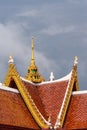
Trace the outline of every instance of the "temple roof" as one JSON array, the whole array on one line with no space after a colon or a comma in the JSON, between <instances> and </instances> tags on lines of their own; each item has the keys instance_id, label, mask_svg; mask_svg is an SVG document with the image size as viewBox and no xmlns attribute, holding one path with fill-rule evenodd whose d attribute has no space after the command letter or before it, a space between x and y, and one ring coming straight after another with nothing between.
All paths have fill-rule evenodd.
<instances>
[{"instance_id":1,"label":"temple roof","mask_svg":"<svg viewBox=\"0 0 87 130\"><path fill-rule=\"evenodd\" d=\"M64 126L64 128L69 129L87 129L87 91L81 91L79 92L75 92L75 95L73 92L72 95L70 105L69 105L65 121Z\"/></svg>"},{"instance_id":2,"label":"temple roof","mask_svg":"<svg viewBox=\"0 0 87 130\"><path fill-rule=\"evenodd\" d=\"M21 97L20 93L16 89L5 87L7 86L0 85L0 117L0 124L6 125L10 125L12 126L28 128L35 129L40 129L30 113L27 108ZM66 116L64 123L63 128L68 129L76 129L87 128L87 99L87 91L75 91L77 92L72 92L71 100L69 105L68 108ZM50 108L47 108L49 112L51 109L53 110L51 111L52 115L51 119L54 120L53 116L55 116L55 114L59 111L57 111L58 109L55 110L54 107L56 108L58 107L59 109L59 104L62 104L58 102L59 99L61 102L61 99L59 97L58 100L57 100L56 99L52 100L51 100L47 103L43 103L45 104L49 104ZM51 105L54 103L51 101L54 101L55 106L54 105ZM55 97L59 96L55 94ZM52 106L53 107L53 108L50 107ZM47 99L46 96L45 98ZM45 107L47 107L46 105ZM60 90L59 91L60 93ZM60 94L61 96L61 93ZM14 108L16 109L13 109ZM24 120L25 119L27 120Z\"/></svg>"},{"instance_id":3,"label":"temple roof","mask_svg":"<svg viewBox=\"0 0 87 130\"><path fill-rule=\"evenodd\" d=\"M50 80L51 81L45 81L43 77L39 74L38 69L39 68L35 65L34 52L34 39L32 39L32 53L30 65L28 67L28 72L26 76L25 77L21 77L16 68L13 57L11 56L9 57L9 61L8 70L5 79L3 83L0 83L0 124L2 125L14 127L14 126L19 128L34 129L34 130L38 129L56 129L54 130L61 129L74 129L87 128L86 122L87 120L87 110L86 112L87 103L86 99L87 95L87 91L81 92L83 91L79 91L78 77L77 70L78 59L76 55L73 66L69 74L59 79L54 79L53 73L51 73Z\"/></svg>"},{"instance_id":4,"label":"temple roof","mask_svg":"<svg viewBox=\"0 0 87 130\"><path fill-rule=\"evenodd\" d=\"M19 94L18 90L11 88L5 87L7 86L0 85L0 125L3 125L1 124L11 126L20 127L35 129L39 129L39 127L33 118L31 114L28 110L22 98L21 97L20 92Z\"/></svg>"},{"instance_id":5,"label":"temple roof","mask_svg":"<svg viewBox=\"0 0 87 130\"><path fill-rule=\"evenodd\" d=\"M15 88L18 89L19 93L22 98L23 102L25 102L27 109L33 118L34 120L34 124L36 121L37 126L38 126L41 128L59 128L63 127L64 122L66 113L72 93L73 90L76 91L78 90L78 85L77 68L77 64L74 64L72 71L67 75L62 78L55 80L51 81L47 81L39 83L34 83L30 81L27 79L21 77L17 71L17 69L16 69L13 61L11 56L9 63L9 67L6 78L4 82L5 85L15 89Z\"/></svg>"},{"instance_id":6,"label":"temple roof","mask_svg":"<svg viewBox=\"0 0 87 130\"><path fill-rule=\"evenodd\" d=\"M70 73L62 78L61 78L57 80L52 81L48 81L36 84L30 82L30 81L23 79L25 78L20 78L22 79L24 84L26 85L24 86L27 86L29 92L32 96L33 100L36 101L37 106L39 106L40 108L41 105L42 104L41 110L42 109L44 108L45 112L49 117L50 115L50 120L52 116L51 124L52 122L53 126L56 120L57 116L56 114L58 114L62 104L64 97L69 81L69 80L71 76L71 71ZM41 102L43 103L40 103L40 102L37 98L41 99ZM55 106L56 110L53 109ZM39 105L37 104L38 102L39 104ZM57 103L58 100L58 105ZM33 94L34 92L34 96Z\"/></svg>"},{"instance_id":7,"label":"temple roof","mask_svg":"<svg viewBox=\"0 0 87 130\"><path fill-rule=\"evenodd\" d=\"M58 115L63 101L66 90L67 89L68 81L67 80L65 81L57 82L49 84L44 84L39 86L38 89L38 90L40 94L40 98L41 98L44 105L44 108L46 112L47 112L50 117L50 118L52 125L54 125L56 121L57 117L57 115Z\"/></svg>"}]
</instances>

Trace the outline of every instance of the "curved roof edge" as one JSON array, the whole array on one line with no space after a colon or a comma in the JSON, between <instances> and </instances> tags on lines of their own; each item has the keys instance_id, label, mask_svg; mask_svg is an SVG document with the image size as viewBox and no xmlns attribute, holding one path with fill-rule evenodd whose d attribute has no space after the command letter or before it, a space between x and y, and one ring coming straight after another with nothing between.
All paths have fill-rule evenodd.
<instances>
[{"instance_id":1,"label":"curved roof edge","mask_svg":"<svg viewBox=\"0 0 87 130\"><path fill-rule=\"evenodd\" d=\"M0 84L0 89L3 90L16 93L18 93L20 92L16 89L5 86L1 83Z\"/></svg>"},{"instance_id":2,"label":"curved roof edge","mask_svg":"<svg viewBox=\"0 0 87 130\"><path fill-rule=\"evenodd\" d=\"M38 82L37 85L39 85L48 84L58 82L69 80L71 76L72 72L72 70L69 74L61 78L51 81L47 81L39 83ZM37 84L36 83L32 83L31 81L24 79L26 78L20 77L22 80L31 84L35 85Z\"/></svg>"},{"instance_id":3,"label":"curved roof edge","mask_svg":"<svg viewBox=\"0 0 87 130\"><path fill-rule=\"evenodd\" d=\"M84 91L76 91L72 92L72 95L76 95L83 94L87 94L87 90L82 90Z\"/></svg>"}]
</instances>

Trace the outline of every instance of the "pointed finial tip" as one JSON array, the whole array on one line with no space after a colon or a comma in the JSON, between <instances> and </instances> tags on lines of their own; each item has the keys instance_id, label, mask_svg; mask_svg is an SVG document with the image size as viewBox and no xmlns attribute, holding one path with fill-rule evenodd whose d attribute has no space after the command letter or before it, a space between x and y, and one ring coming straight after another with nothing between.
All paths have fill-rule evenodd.
<instances>
[{"instance_id":1,"label":"pointed finial tip","mask_svg":"<svg viewBox=\"0 0 87 130\"><path fill-rule=\"evenodd\" d=\"M9 57L9 59L8 63L14 63L14 60L11 54Z\"/></svg>"},{"instance_id":2,"label":"pointed finial tip","mask_svg":"<svg viewBox=\"0 0 87 130\"><path fill-rule=\"evenodd\" d=\"M75 56L74 61L74 65L77 65L78 63L78 58L79 57Z\"/></svg>"},{"instance_id":3,"label":"pointed finial tip","mask_svg":"<svg viewBox=\"0 0 87 130\"><path fill-rule=\"evenodd\" d=\"M32 39L34 39L34 36L32 36Z\"/></svg>"},{"instance_id":4,"label":"pointed finial tip","mask_svg":"<svg viewBox=\"0 0 87 130\"><path fill-rule=\"evenodd\" d=\"M32 37L32 48L34 48L34 37Z\"/></svg>"},{"instance_id":5,"label":"pointed finial tip","mask_svg":"<svg viewBox=\"0 0 87 130\"><path fill-rule=\"evenodd\" d=\"M50 74L50 81L53 81L54 80L54 76L52 71Z\"/></svg>"},{"instance_id":6,"label":"pointed finial tip","mask_svg":"<svg viewBox=\"0 0 87 130\"><path fill-rule=\"evenodd\" d=\"M32 43L34 43L34 36L32 36Z\"/></svg>"}]
</instances>

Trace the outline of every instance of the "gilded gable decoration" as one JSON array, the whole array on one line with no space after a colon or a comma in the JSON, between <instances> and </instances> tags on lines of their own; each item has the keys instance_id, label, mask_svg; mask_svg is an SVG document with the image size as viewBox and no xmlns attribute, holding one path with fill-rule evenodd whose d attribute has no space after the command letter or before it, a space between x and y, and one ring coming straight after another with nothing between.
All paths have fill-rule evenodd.
<instances>
[{"instance_id":1,"label":"gilded gable decoration","mask_svg":"<svg viewBox=\"0 0 87 130\"><path fill-rule=\"evenodd\" d=\"M32 52L30 64L28 67L28 71L26 76L25 77L26 79L32 81L30 82L39 83L45 81L43 77L39 74L39 72L38 68L35 63L34 52L34 38L32 38Z\"/></svg>"},{"instance_id":2,"label":"gilded gable decoration","mask_svg":"<svg viewBox=\"0 0 87 130\"><path fill-rule=\"evenodd\" d=\"M14 58L11 56L9 56L8 64L8 68L5 79L3 83L0 83L0 112L0 124L3 124L3 126L0 125L0 129L8 124L8 130L10 129L12 130L17 128L22 130L24 129L43 130L47 129L52 130L52 129L56 130L61 129L80 129L87 128L87 109L86 111L87 106L86 99L87 95L87 91L82 92L80 91L79 90L78 77L77 68L78 62L78 58L79 57L75 56L73 66L69 74L59 79L55 79L53 72L51 72L49 81L45 81L43 77L39 74L39 72L38 68L35 63L34 48L34 38L32 38L31 54L31 58L30 63L28 67L27 73L25 77L21 77L16 68L16 66L14 62ZM4 127L4 129L2 130L7 130L7 127ZM7 102L8 107L5 107ZM83 119L84 121L84 125L82 121ZM82 119L81 121L80 119L81 117ZM20 117L18 115L19 113ZM4 112L4 117L3 115ZM25 120L23 119L26 118Z\"/></svg>"}]
</instances>

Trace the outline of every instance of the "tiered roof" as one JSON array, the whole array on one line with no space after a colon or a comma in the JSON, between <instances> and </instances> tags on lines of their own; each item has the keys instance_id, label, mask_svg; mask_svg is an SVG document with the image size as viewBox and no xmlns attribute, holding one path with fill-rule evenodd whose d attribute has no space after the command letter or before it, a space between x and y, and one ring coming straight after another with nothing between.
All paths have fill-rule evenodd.
<instances>
[{"instance_id":1,"label":"tiered roof","mask_svg":"<svg viewBox=\"0 0 87 130\"><path fill-rule=\"evenodd\" d=\"M15 127L14 126L22 129L23 128L38 129L39 129L39 127L35 121L34 120L31 114L28 110L22 98L21 99L21 95L16 91L18 90L14 91L14 89L10 88L12 89L9 89L5 86L1 85L0 88L0 127L1 129L1 125L2 125L13 127L11 126Z\"/></svg>"},{"instance_id":2,"label":"tiered roof","mask_svg":"<svg viewBox=\"0 0 87 130\"><path fill-rule=\"evenodd\" d=\"M77 68L78 59L75 56L74 64L72 69L70 73L64 77L56 80L53 79L55 78L51 78L51 81L45 81L39 73L38 71L32 71L33 67L29 72L28 70L27 78L25 77L21 77L16 68L12 56L10 56L9 63L9 65L5 80L3 84L0 84L0 128L5 128L4 130L7 128L13 130L13 127L27 130L31 129L35 130L38 129L83 129L87 128L87 111L86 109L87 105L87 101L86 99L87 95L87 91L83 91L85 92L83 93L80 91L78 91L79 89L78 81ZM29 70L33 64L35 68L36 64L35 66L34 55L34 42L32 42L32 54L31 63L29 67L28 66ZM37 66L36 69L38 70ZM32 78L29 77L32 76Z\"/></svg>"}]
</instances>

